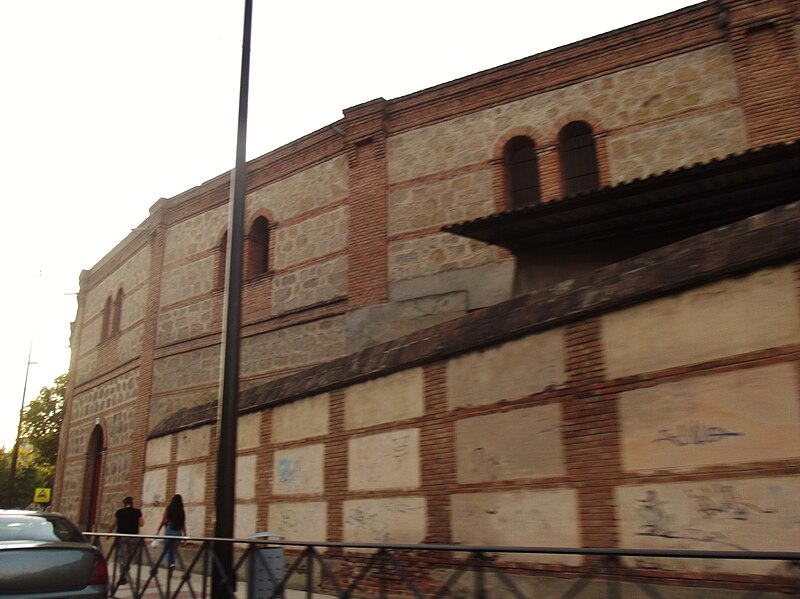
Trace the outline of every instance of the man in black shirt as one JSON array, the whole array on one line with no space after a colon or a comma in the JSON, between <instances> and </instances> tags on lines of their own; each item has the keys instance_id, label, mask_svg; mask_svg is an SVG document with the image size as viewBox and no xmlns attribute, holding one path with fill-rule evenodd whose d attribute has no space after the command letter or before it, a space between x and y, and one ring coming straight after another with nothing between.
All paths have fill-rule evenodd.
<instances>
[{"instance_id":1,"label":"man in black shirt","mask_svg":"<svg viewBox=\"0 0 800 599\"><path fill-rule=\"evenodd\" d=\"M113 523L109 531L121 534L139 534L140 528L144 523L142 512L133 506L133 498L129 496L123 499L123 508L116 511ZM117 538L117 561L120 566L120 584L126 584L128 572L131 560L135 550L138 539L128 538Z\"/></svg>"}]
</instances>

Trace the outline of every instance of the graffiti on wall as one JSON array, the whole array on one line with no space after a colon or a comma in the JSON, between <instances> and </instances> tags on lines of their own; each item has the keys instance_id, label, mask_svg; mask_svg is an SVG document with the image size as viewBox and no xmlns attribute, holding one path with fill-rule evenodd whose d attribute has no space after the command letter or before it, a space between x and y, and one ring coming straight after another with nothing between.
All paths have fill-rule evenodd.
<instances>
[{"instance_id":1,"label":"graffiti on wall","mask_svg":"<svg viewBox=\"0 0 800 599\"><path fill-rule=\"evenodd\" d=\"M345 503L344 526L346 539L355 542L366 542L389 543L393 542L410 543L419 543L425 538L425 520L426 516L424 499L419 497L386 498L385 499L349 501Z\"/></svg>"},{"instance_id":2,"label":"graffiti on wall","mask_svg":"<svg viewBox=\"0 0 800 599\"><path fill-rule=\"evenodd\" d=\"M703 423L680 424L672 428L665 428L659 429L653 443L659 443L664 442L678 447L693 446L699 446L733 439L744 435L744 433L739 431L733 431L720 426L714 426Z\"/></svg>"},{"instance_id":3,"label":"graffiti on wall","mask_svg":"<svg viewBox=\"0 0 800 599\"><path fill-rule=\"evenodd\" d=\"M628 547L662 549L678 549L736 551L796 550L796 539L800 537L800 477L783 477L766 479L742 479L658 484L618 488L617 493L623 544Z\"/></svg>"}]
</instances>

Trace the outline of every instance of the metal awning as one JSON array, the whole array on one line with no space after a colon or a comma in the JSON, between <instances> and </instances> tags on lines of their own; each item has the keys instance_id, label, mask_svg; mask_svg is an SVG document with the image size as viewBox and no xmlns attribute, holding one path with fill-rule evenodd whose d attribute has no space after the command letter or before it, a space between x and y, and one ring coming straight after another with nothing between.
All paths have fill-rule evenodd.
<instances>
[{"instance_id":1,"label":"metal awning","mask_svg":"<svg viewBox=\"0 0 800 599\"><path fill-rule=\"evenodd\" d=\"M692 235L743 219L778 206L800 199L800 140L771 145L718 159L619 184L615 186L445 226L441 230L514 250L527 250L576 242L600 241L633 233L640 235L663 233Z\"/></svg>"}]
</instances>

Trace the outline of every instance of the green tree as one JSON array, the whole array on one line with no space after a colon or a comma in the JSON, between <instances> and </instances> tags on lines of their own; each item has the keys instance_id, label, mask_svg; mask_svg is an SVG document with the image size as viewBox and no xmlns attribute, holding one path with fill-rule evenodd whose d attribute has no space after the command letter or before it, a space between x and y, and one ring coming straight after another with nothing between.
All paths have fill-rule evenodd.
<instances>
[{"instance_id":1,"label":"green tree","mask_svg":"<svg viewBox=\"0 0 800 599\"><path fill-rule=\"evenodd\" d=\"M59 437L63 415L67 375L63 374L55 378L52 385L41 389L38 396L28 404L24 412L22 422L22 436L30 448L37 467L52 476L55 470L57 456Z\"/></svg>"},{"instance_id":2,"label":"green tree","mask_svg":"<svg viewBox=\"0 0 800 599\"><path fill-rule=\"evenodd\" d=\"M14 495L9 504L7 498L11 458L11 452L0 447L0 506L11 508L23 508L33 501L34 494L37 487L47 487L50 483L50 475L36 466L32 461L30 452L23 447L20 452L17 464L14 489Z\"/></svg>"},{"instance_id":3,"label":"green tree","mask_svg":"<svg viewBox=\"0 0 800 599\"><path fill-rule=\"evenodd\" d=\"M36 487L51 487L55 471L58 447L58 441L64 409L64 400L67 375L56 377L52 385L41 389L38 396L25 407L22 415L20 444L14 480L14 496L6 507L23 507L32 502ZM7 503L7 494L13 452L0 447L0 501Z\"/></svg>"}]
</instances>

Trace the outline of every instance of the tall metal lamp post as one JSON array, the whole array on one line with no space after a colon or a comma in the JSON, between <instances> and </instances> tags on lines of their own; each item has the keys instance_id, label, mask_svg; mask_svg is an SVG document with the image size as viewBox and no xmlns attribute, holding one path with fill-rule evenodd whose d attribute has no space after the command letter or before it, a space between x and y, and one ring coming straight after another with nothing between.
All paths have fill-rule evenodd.
<instances>
[{"instance_id":1,"label":"tall metal lamp post","mask_svg":"<svg viewBox=\"0 0 800 599\"><path fill-rule=\"evenodd\" d=\"M6 503L8 508L14 508L14 502L17 465L21 440L25 402L30 366L35 363L31 361L33 338L31 338L28 355L22 395L16 439L12 452L9 473L7 489L7 498Z\"/></svg>"},{"instance_id":2,"label":"tall metal lamp post","mask_svg":"<svg viewBox=\"0 0 800 599\"><path fill-rule=\"evenodd\" d=\"M252 0L245 0L236 157L231 186L222 349L220 390L218 401L217 436L218 435L215 538L233 538L234 529L235 485L237 426L239 383L242 273L243 269L244 205L246 186L246 140L249 76L250 41L252 14ZM227 584L236 585L233 569L233 547L229 542L215 545L220 570L215 568L212 579L212 594L215 599L223 599L230 596Z\"/></svg>"}]
</instances>

